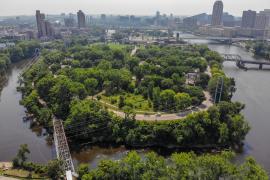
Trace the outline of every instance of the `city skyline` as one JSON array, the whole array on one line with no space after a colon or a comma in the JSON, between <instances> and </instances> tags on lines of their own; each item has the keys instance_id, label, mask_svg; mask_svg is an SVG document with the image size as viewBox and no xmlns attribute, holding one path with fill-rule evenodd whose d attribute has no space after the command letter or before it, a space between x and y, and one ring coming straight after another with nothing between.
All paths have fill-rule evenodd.
<instances>
[{"instance_id":1,"label":"city skyline","mask_svg":"<svg viewBox=\"0 0 270 180\"><path fill-rule=\"evenodd\" d=\"M51 14L70 13L68 12L76 13L77 10L80 9L87 14L123 14L146 15L153 15L158 9L162 14L164 13L168 14L172 13L176 15L184 15L188 16L205 12L211 14L212 10L212 6L215 0L206 0L202 2L198 2L195 0L184 1L174 0L170 0L166 1L162 0L150 0L146 1L142 0L138 0L134 1L130 0L112 0L109 2L105 0L93 0L90 2L86 0L67 0L69 1L59 0L55 1L51 0L23 0L25 1L17 0L4 1L0 8L0 16L27 15L33 15L36 9L40 9L42 11L47 12L47 14ZM232 0L223 0L224 8L224 12L228 12L236 16L241 16L243 11L249 9L253 10L258 11L268 8L267 3L270 6L269 0L252 0L244 3L240 2L236 2Z\"/></svg>"}]
</instances>

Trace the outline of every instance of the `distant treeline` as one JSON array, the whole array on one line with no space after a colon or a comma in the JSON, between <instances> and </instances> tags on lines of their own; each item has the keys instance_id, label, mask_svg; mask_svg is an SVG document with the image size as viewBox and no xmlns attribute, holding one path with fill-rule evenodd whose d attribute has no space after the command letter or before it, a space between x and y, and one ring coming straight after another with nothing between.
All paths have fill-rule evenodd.
<instances>
[{"instance_id":1,"label":"distant treeline","mask_svg":"<svg viewBox=\"0 0 270 180\"><path fill-rule=\"evenodd\" d=\"M40 46L39 42L35 41L23 41L16 43L17 44L13 47L10 47L6 49L0 50L0 72L1 74L5 72L11 63L15 63L28 58L32 57L34 53L36 48L40 47Z\"/></svg>"}]
</instances>

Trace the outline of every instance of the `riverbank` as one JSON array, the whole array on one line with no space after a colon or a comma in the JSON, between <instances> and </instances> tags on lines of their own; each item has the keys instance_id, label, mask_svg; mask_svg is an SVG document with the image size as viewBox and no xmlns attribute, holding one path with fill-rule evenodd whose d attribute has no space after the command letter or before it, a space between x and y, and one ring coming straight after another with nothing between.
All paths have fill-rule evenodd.
<instances>
[{"instance_id":1,"label":"riverbank","mask_svg":"<svg viewBox=\"0 0 270 180\"><path fill-rule=\"evenodd\" d=\"M235 78L236 84L236 91L233 96L232 101L239 101L245 103L245 108L242 113L246 118L252 127L245 140L242 152L237 154L237 161L242 162L247 156L253 156L270 174L270 159L267 157L270 157L270 146L268 142L269 136L270 138L270 133L268 129L270 126L269 115L270 117L269 111L270 101L269 92L270 86L268 82L269 71L265 70L266 71L259 70L256 65L249 67L255 67L252 69L247 70L249 71L244 71L236 67L234 62L225 62L223 69L227 76ZM243 58L256 61L258 59L254 57L251 53L246 51L245 49L234 46L222 45L209 45L209 49L210 48L220 53L238 54ZM259 60L265 60L260 58Z\"/></svg>"},{"instance_id":2,"label":"riverbank","mask_svg":"<svg viewBox=\"0 0 270 180\"><path fill-rule=\"evenodd\" d=\"M224 70L227 75L235 78L237 90L233 97L233 101L245 102L246 107L243 111L243 113L251 125L252 128L246 139L243 152L238 154L236 160L242 162L246 156L253 155L259 163L262 164L265 169L270 173L270 148L269 141L270 133L267 129L270 127L269 114L270 99L269 92L270 87L268 82L269 76L269 72L266 71L250 70L246 72L237 68L234 63L226 62L224 65ZM22 121L22 119L25 115L25 109L19 105L21 94L16 91L18 78L16 77L20 74L25 62L20 62L12 67L7 79L7 83L3 86L3 90L0 96L0 136L4 138L0 138L0 144L6 144L6 147L0 146L0 161L10 161L14 156L18 147L21 143L27 143L31 152L30 157L29 157L31 161L44 163L49 159L55 157L55 153L48 142L46 141L46 137L42 136L42 130L38 131L37 133L29 129L29 124ZM82 163L89 163L91 167L95 167L101 159L119 159L125 155L129 150L124 147L118 148L114 148L100 147L92 145L80 151L76 151L72 152L72 157L76 164ZM233 46L225 45L209 45L210 48L221 53L227 53L238 54L245 58L257 60L253 56L242 49ZM143 155L148 150L140 150L139 152ZM201 41L197 43L207 44L207 41Z\"/></svg>"},{"instance_id":3,"label":"riverbank","mask_svg":"<svg viewBox=\"0 0 270 180\"><path fill-rule=\"evenodd\" d=\"M17 150L21 144L28 144L31 154L29 157L29 160L37 163L45 163L52 158L52 152L50 144L46 140L46 136L43 136L45 130L41 128L38 130L34 129L30 129L30 122L22 121L26 115L24 107L19 104L22 94L16 90L19 85L18 78L20 74L28 63L28 60L23 60L19 62L11 65L9 70L6 76L6 81L2 84L0 94L0 145L0 161L10 161L16 156Z\"/></svg>"},{"instance_id":4,"label":"riverbank","mask_svg":"<svg viewBox=\"0 0 270 180\"><path fill-rule=\"evenodd\" d=\"M252 53L255 58L264 58L269 61L270 61L270 52L269 54L270 49L270 45L266 42L254 41L256 42L250 41L247 41L243 42L238 42L233 44L233 45L241 48L246 51L250 53Z\"/></svg>"}]
</instances>

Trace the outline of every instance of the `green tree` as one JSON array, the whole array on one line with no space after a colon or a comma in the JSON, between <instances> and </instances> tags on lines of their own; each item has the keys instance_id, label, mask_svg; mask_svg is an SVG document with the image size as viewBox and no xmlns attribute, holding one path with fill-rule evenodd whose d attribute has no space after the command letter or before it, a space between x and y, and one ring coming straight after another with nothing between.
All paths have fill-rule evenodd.
<instances>
[{"instance_id":1,"label":"green tree","mask_svg":"<svg viewBox=\"0 0 270 180\"><path fill-rule=\"evenodd\" d=\"M19 61L23 59L24 56L22 48L18 46L14 46L16 47L13 47L9 50L11 62L12 62L14 63Z\"/></svg>"},{"instance_id":2,"label":"green tree","mask_svg":"<svg viewBox=\"0 0 270 180\"><path fill-rule=\"evenodd\" d=\"M234 156L234 154L230 152L222 152L219 154L213 155L209 154L205 154L198 156L193 153L174 153L167 161L162 157L152 152L148 153L143 160L135 151L131 151L127 156L117 161L108 160L104 160L100 162L97 168L84 175L82 179L84 180L101 179L109 180L110 179L128 179L135 180L156 179L170 179L174 180L181 179L219 179L238 179L257 180L261 179L263 180L268 179L267 173L253 160L255 159L248 158L239 168L239 165L232 164L231 161Z\"/></svg>"},{"instance_id":3,"label":"green tree","mask_svg":"<svg viewBox=\"0 0 270 180\"><path fill-rule=\"evenodd\" d=\"M15 166L23 167L25 162L26 162L27 158L27 154L30 154L30 150L28 149L28 145L26 144L21 144L16 156L13 160L14 166L17 167Z\"/></svg>"},{"instance_id":4,"label":"green tree","mask_svg":"<svg viewBox=\"0 0 270 180\"><path fill-rule=\"evenodd\" d=\"M49 162L47 166L47 173L49 177L53 180L57 180L61 178L62 177L64 172L63 171L63 162L58 160L53 160L49 161Z\"/></svg>"},{"instance_id":5,"label":"green tree","mask_svg":"<svg viewBox=\"0 0 270 180\"><path fill-rule=\"evenodd\" d=\"M87 164L80 164L78 168L77 167L77 172L79 176L79 177L77 178L82 179L83 175L89 173L89 165Z\"/></svg>"},{"instance_id":6,"label":"green tree","mask_svg":"<svg viewBox=\"0 0 270 180\"><path fill-rule=\"evenodd\" d=\"M266 172L262 167L257 164L255 160L251 157L247 157L245 163L240 166L240 175L239 175L241 179L252 180L267 180L268 178L268 176Z\"/></svg>"},{"instance_id":7,"label":"green tree","mask_svg":"<svg viewBox=\"0 0 270 180\"><path fill-rule=\"evenodd\" d=\"M169 89L161 91L160 96L160 102L162 109L162 110L167 111L173 111L175 110L174 106L175 108L175 92L173 90Z\"/></svg>"},{"instance_id":8,"label":"green tree","mask_svg":"<svg viewBox=\"0 0 270 180\"><path fill-rule=\"evenodd\" d=\"M135 115L136 115L132 107L128 106L124 106L123 109L123 110L125 114L125 119L135 119Z\"/></svg>"},{"instance_id":9,"label":"green tree","mask_svg":"<svg viewBox=\"0 0 270 180\"><path fill-rule=\"evenodd\" d=\"M97 89L96 89L98 85L98 81L94 78L87 78L84 82L84 84L89 95L93 96L95 93Z\"/></svg>"},{"instance_id":10,"label":"green tree","mask_svg":"<svg viewBox=\"0 0 270 180\"><path fill-rule=\"evenodd\" d=\"M189 94L185 93L177 93L175 96L176 111L177 110L183 110L189 107L190 105L191 107L192 100Z\"/></svg>"},{"instance_id":11,"label":"green tree","mask_svg":"<svg viewBox=\"0 0 270 180\"><path fill-rule=\"evenodd\" d=\"M124 107L125 105L125 97L122 95L120 95L119 98L118 106L120 109Z\"/></svg>"},{"instance_id":12,"label":"green tree","mask_svg":"<svg viewBox=\"0 0 270 180\"><path fill-rule=\"evenodd\" d=\"M0 73L5 72L8 67L10 63L10 59L8 55L3 53L4 54L0 54Z\"/></svg>"},{"instance_id":13,"label":"green tree","mask_svg":"<svg viewBox=\"0 0 270 180\"><path fill-rule=\"evenodd\" d=\"M159 87L155 87L154 89L153 87L153 106L154 110L158 110L160 107L160 88Z\"/></svg>"}]
</instances>

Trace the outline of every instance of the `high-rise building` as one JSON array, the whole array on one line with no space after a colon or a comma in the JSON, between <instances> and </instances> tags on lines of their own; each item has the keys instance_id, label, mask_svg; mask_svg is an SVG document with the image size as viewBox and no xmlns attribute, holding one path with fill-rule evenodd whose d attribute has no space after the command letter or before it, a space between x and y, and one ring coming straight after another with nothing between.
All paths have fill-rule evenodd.
<instances>
[{"instance_id":1,"label":"high-rise building","mask_svg":"<svg viewBox=\"0 0 270 180\"><path fill-rule=\"evenodd\" d=\"M101 20L104 21L106 20L106 14L101 14Z\"/></svg>"},{"instance_id":2,"label":"high-rise building","mask_svg":"<svg viewBox=\"0 0 270 180\"><path fill-rule=\"evenodd\" d=\"M184 18L183 21L183 27L187 29L193 29L197 27L197 19L194 17L186 17L188 18Z\"/></svg>"},{"instance_id":3,"label":"high-rise building","mask_svg":"<svg viewBox=\"0 0 270 180\"><path fill-rule=\"evenodd\" d=\"M212 20L211 25L213 26L217 26L222 25L223 8L223 2L220 0L218 0L214 3L212 15Z\"/></svg>"},{"instance_id":4,"label":"high-rise building","mask_svg":"<svg viewBox=\"0 0 270 180\"><path fill-rule=\"evenodd\" d=\"M38 33L38 37L41 37L46 35L45 20L45 14L41 14L39 10L37 10L36 13L36 18Z\"/></svg>"},{"instance_id":5,"label":"high-rise building","mask_svg":"<svg viewBox=\"0 0 270 180\"><path fill-rule=\"evenodd\" d=\"M75 23L75 22L74 18L70 16L70 17L64 19L65 26L68 27L74 27Z\"/></svg>"},{"instance_id":6,"label":"high-rise building","mask_svg":"<svg viewBox=\"0 0 270 180\"><path fill-rule=\"evenodd\" d=\"M44 37L52 37L54 35L54 31L52 26L50 22L46 20L45 19L45 14L39 12L41 11L37 10L36 13L36 19L38 32L38 36L39 38Z\"/></svg>"},{"instance_id":7,"label":"high-rise building","mask_svg":"<svg viewBox=\"0 0 270 180\"><path fill-rule=\"evenodd\" d=\"M52 37L54 35L54 31L52 25L49 21L46 20L45 22L46 36L48 37Z\"/></svg>"},{"instance_id":8,"label":"high-rise building","mask_svg":"<svg viewBox=\"0 0 270 180\"><path fill-rule=\"evenodd\" d=\"M78 27L81 28L87 27L86 26L86 18L84 13L80 10L77 12L78 23Z\"/></svg>"},{"instance_id":9,"label":"high-rise building","mask_svg":"<svg viewBox=\"0 0 270 180\"><path fill-rule=\"evenodd\" d=\"M243 11L242 20L241 27L244 28L254 28L255 24L256 16L256 11L249 10L247 11Z\"/></svg>"},{"instance_id":10,"label":"high-rise building","mask_svg":"<svg viewBox=\"0 0 270 180\"><path fill-rule=\"evenodd\" d=\"M270 29L270 9L264 9L264 11L260 11L259 14L265 15L267 20L266 25L266 29Z\"/></svg>"},{"instance_id":11,"label":"high-rise building","mask_svg":"<svg viewBox=\"0 0 270 180\"><path fill-rule=\"evenodd\" d=\"M157 11L156 14L154 24L158 26L160 25L161 17L161 15L159 11Z\"/></svg>"},{"instance_id":12,"label":"high-rise building","mask_svg":"<svg viewBox=\"0 0 270 180\"><path fill-rule=\"evenodd\" d=\"M268 16L264 14L259 13L259 14L256 15L255 25L254 27L255 29L259 29L263 30L269 27L270 16Z\"/></svg>"},{"instance_id":13,"label":"high-rise building","mask_svg":"<svg viewBox=\"0 0 270 180\"><path fill-rule=\"evenodd\" d=\"M235 20L234 16L229 14L230 13L224 12L222 18L222 20L223 26L228 27L234 27L235 25Z\"/></svg>"}]
</instances>

